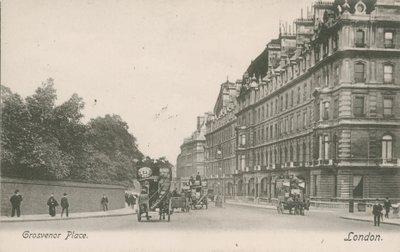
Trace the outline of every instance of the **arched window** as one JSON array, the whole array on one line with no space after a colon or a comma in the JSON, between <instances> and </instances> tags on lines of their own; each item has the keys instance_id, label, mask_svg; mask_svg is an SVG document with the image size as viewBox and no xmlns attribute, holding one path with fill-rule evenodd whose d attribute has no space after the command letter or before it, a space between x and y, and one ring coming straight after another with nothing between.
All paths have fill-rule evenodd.
<instances>
[{"instance_id":1,"label":"arched window","mask_svg":"<svg viewBox=\"0 0 400 252\"><path fill-rule=\"evenodd\" d=\"M388 135L386 135L382 137L382 159L385 160L391 160L393 156L392 148L393 146L393 141L392 136Z\"/></svg>"},{"instance_id":2,"label":"arched window","mask_svg":"<svg viewBox=\"0 0 400 252\"><path fill-rule=\"evenodd\" d=\"M296 161L299 162L300 160L300 146L301 145L297 144L296 149Z\"/></svg>"},{"instance_id":3,"label":"arched window","mask_svg":"<svg viewBox=\"0 0 400 252\"><path fill-rule=\"evenodd\" d=\"M365 80L365 69L364 64L360 62L359 62L354 65L354 78L355 82L364 82Z\"/></svg>"}]
</instances>

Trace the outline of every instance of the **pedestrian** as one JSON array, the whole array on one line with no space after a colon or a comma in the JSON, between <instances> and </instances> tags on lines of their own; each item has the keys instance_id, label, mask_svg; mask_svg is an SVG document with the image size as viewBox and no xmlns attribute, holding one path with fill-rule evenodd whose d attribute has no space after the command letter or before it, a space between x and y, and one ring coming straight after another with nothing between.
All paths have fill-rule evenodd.
<instances>
[{"instance_id":1,"label":"pedestrian","mask_svg":"<svg viewBox=\"0 0 400 252\"><path fill-rule=\"evenodd\" d=\"M106 195L103 195L102 199L101 200L101 204L103 208L103 211L108 211L108 199Z\"/></svg>"},{"instance_id":2,"label":"pedestrian","mask_svg":"<svg viewBox=\"0 0 400 252\"><path fill-rule=\"evenodd\" d=\"M372 212L374 216L374 226L380 226L380 221L382 209L382 206L378 203L378 199L376 199L376 201L374 205L373 206L373 210Z\"/></svg>"},{"instance_id":3,"label":"pedestrian","mask_svg":"<svg viewBox=\"0 0 400 252\"><path fill-rule=\"evenodd\" d=\"M125 202L126 202L128 206L130 206L129 199L129 195L126 191L125 193Z\"/></svg>"},{"instance_id":4,"label":"pedestrian","mask_svg":"<svg viewBox=\"0 0 400 252\"><path fill-rule=\"evenodd\" d=\"M69 211L68 213L69 204L67 196L67 193L64 193L62 198L61 199L61 205L62 209L61 216L62 217L65 210L66 213L66 217L69 217Z\"/></svg>"},{"instance_id":5,"label":"pedestrian","mask_svg":"<svg viewBox=\"0 0 400 252\"><path fill-rule=\"evenodd\" d=\"M54 197L54 196L53 192L47 202L47 204L49 208L49 215L53 217L55 217L56 213L56 208L58 205L58 203Z\"/></svg>"},{"instance_id":6,"label":"pedestrian","mask_svg":"<svg viewBox=\"0 0 400 252\"><path fill-rule=\"evenodd\" d=\"M11 217L14 217L16 211L17 217L20 217L20 206L22 201L22 197L19 193L19 191L20 190L16 189L13 196L11 196L10 201L12 206L12 210Z\"/></svg>"},{"instance_id":7,"label":"pedestrian","mask_svg":"<svg viewBox=\"0 0 400 252\"><path fill-rule=\"evenodd\" d=\"M197 172L197 174L195 178L196 178L196 181L199 181L201 185L201 177L199 172Z\"/></svg>"},{"instance_id":8,"label":"pedestrian","mask_svg":"<svg viewBox=\"0 0 400 252\"><path fill-rule=\"evenodd\" d=\"M133 193L131 193L128 198L129 203L128 204L129 206L134 207L134 197Z\"/></svg>"},{"instance_id":9,"label":"pedestrian","mask_svg":"<svg viewBox=\"0 0 400 252\"><path fill-rule=\"evenodd\" d=\"M391 206L392 206L391 203L391 202L387 196L384 202L385 216L385 218L389 218L389 214Z\"/></svg>"}]
</instances>

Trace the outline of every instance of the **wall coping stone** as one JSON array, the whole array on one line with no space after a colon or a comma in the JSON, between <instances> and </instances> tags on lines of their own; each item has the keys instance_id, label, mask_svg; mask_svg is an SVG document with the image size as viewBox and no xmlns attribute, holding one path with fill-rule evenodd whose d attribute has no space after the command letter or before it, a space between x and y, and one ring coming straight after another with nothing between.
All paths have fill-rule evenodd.
<instances>
[{"instance_id":1,"label":"wall coping stone","mask_svg":"<svg viewBox=\"0 0 400 252\"><path fill-rule=\"evenodd\" d=\"M30 180L31 179L14 178L4 177L0 177L0 183L9 184L15 183L26 184L44 185L49 186L61 186L70 187L91 188L97 188L118 189L124 189L125 191L125 187L121 185L109 184L89 183L81 182L69 181L65 181L59 180L61 181L51 180L38 180L34 179Z\"/></svg>"}]
</instances>

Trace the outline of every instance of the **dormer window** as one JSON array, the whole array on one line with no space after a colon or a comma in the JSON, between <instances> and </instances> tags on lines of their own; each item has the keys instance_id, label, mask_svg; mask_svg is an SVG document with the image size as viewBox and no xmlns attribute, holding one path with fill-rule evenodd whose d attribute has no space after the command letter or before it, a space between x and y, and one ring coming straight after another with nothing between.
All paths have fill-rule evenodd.
<instances>
[{"instance_id":1,"label":"dormer window","mask_svg":"<svg viewBox=\"0 0 400 252\"><path fill-rule=\"evenodd\" d=\"M356 33L356 42L355 40L356 47L364 47L365 45L365 35L363 30L358 30Z\"/></svg>"},{"instance_id":2,"label":"dormer window","mask_svg":"<svg viewBox=\"0 0 400 252\"><path fill-rule=\"evenodd\" d=\"M384 44L385 48L394 48L393 38L393 34L394 35L392 31L386 31L384 34Z\"/></svg>"}]
</instances>

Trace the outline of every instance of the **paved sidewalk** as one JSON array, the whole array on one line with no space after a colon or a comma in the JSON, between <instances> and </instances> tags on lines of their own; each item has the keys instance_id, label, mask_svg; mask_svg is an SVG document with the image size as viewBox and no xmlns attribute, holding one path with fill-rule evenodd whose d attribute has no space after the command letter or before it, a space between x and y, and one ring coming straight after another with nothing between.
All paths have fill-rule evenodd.
<instances>
[{"instance_id":1,"label":"paved sidewalk","mask_svg":"<svg viewBox=\"0 0 400 252\"><path fill-rule=\"evenodd\" d=\"M373 216L371 215L360 213L352 213L354 214L349 213L348 214L342 215L341 214L340 218L349 220L358 221L369 222L373 223ZM383 224L396 225L400 226L400 218L396 217L398 218L388 218L390 219L384 218L383 221L381 220L380 224Z\"/></svg>"},{"instance_id":2,"label":"paved sidewalk","mask_svg":"<svg viewBox=\"0 0 400 252\"><path fill-rule=\"evenodd\" d=\"M65 217L65 214L61 219L60 213L57 213L56 217L51 217L47 214L29 215L22 215L19 217L14 217L12 218L8 216L0 216L0 222L17 222L40 221L44 221L65 220L78 219L93 218L112 217L119 216L132 215L137 213L131 207L127 207L125 208L113 210L110 210L106 212L102 211L94 212L69 213L69 218Z\"/></svg>"}]
</instances>

